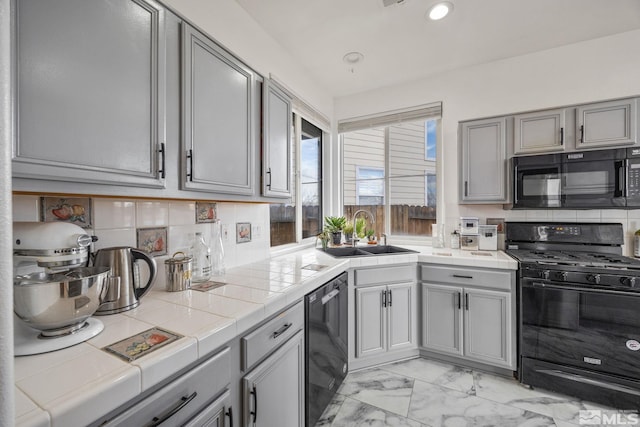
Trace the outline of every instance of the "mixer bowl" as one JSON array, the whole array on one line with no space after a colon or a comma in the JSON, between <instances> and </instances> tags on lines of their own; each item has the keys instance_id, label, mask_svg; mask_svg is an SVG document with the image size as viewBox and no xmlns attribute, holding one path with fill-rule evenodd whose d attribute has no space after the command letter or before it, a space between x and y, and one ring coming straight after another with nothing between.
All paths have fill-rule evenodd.
<instances>
[{"instance_id":1,"label":"mixer bowl","mask_svg":"<svg viewBox=\"0 0 640 427\"><path fill-rule=\"evenodd\" d=\"M110 271L109 267L84 267L70 270L65 273L35 273L14 277L14 313L30 327L42 331L42 336L56 336L72 332L82 326L85 320L93 314L102 302L107 289L107 277Z\"/></svg>"}]
</instances>

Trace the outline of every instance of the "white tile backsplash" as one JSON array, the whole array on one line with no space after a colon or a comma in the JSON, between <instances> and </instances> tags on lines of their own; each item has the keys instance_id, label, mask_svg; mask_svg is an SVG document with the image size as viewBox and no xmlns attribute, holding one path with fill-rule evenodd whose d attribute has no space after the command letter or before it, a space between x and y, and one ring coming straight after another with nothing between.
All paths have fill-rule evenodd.
<instances>
[{"instance_id":1,"label":"white tile backsplash","mask_svg":"<svg viewBox=\"0 0 640 427\"><path fill-rule=\"evenodd\" d=\"M13 221L39 221L39 197L37 196L17 195L13 197L12 203Z\"/></svg>"},{"instance_id":2,"label":"white tile backsplash","mask_svg":"<svg viewBox=\"0 0 640 427\"><path fill-rule=\"evenodd\" d=\"M121 228L136 228L136 202L127 200L105 199L93 198L93 206L94 226L95 230Z\"/></svg>"},{"instance_id":3,"label":"white tile backsplash","mask_svg":"<svg viewBox=\"0 0 640 427\"><path fill-rule=\"evenodd\" d=\"M93 251L108 247L121 246L136 246L136 228L167 227L167 255L155 258L159 266L158 285L164 286L164 273L161 264L176 251L188 251L196 231L201 231L208 245L211 241L212 223L195 223L195 201L138 200L99 198L92 198L93 208L93 230L87 230L98 236L98 241L93 244ZM268 258L270 249L269 222L269 204L217 202L217 215L228 232L223 238L226 268L228 268ZM39 221L39 195L14 195L13 200L13 216L15 221ZM252 226L252 242L236 244L236 222L250 222Z\"/></svg>"},{"instance_id":4,"label":"white tile backsplash","mask_svg":"<svg viewBox=\"0 0 640 427\"><path fill-rule=\"evenodd\" d=\"M163 227L169 225L169 202L157 202L145 201L136 203L136 225L138 228L147 227Z\"/></svg>"}]
</instances>

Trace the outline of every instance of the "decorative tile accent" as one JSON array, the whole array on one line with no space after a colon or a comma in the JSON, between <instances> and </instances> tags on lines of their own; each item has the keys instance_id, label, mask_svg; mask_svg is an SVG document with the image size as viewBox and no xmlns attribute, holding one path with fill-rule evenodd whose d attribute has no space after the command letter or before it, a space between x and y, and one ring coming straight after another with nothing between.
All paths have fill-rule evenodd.
<instances>
[{"instance_id":1,"label":"decorative tile accent","mask_svg":"<svg viewBox=\"0 0 640 427\"><path fill-rule=\"evenodd\" d=\"M41 213L40 217L42 222L51 222L60 221L72 223L84 228L91 228L91 198L70 198L48 197L41 197L40 202Z\"/></svg>"},{"instance_id":2,"label":"decorative tile accent","mask_svg":"<svg viewBox=\"0 0 640 427\"><path fill-rule=\"evenodd\" d=\"M315 271L320 271L328 267L327 265L317 264L309 264L302 267L300 268L303 269Z\"/></svg>"},{"instance_id":3,"label":"decorative tile accent","mask_svg":"<svg viewBox=\"0 0 640 427\"><path fill-rule=\"evenodd\" d=\"M214 289L225 285L228 283L224 282L209 281L205 282L190 286L192 290L194 290L202 292L206 292L212 289Z\"/></svg>"},{"instance_id":4,"label":"decorative tile accent","mask_svg":"<svg viewBox=\"0 0 640 427\"><path fill-rule=\"evenodd\" d=\"M161 227L159 228L147 228L137 229L137 248L148 252L154 256L167 255L167 227Z\"/></svg>"},{"instance_id":5,"label":"decorative tile accent","mask_svg":"<svg viewBox=\"0 0 640 427\"><path fill-rule=\"evenodd\" d=\"M125 339L110 345L103 348L104 351L111 353L129 362L133 361L166 345L183 337L182 335L176 334L160 328L154 327L139 334Z\"/></svg>"},{"instance_id":6,"label":"decorative tile accent","mask_svg":"<svg viewBox=\"0 0 640 427\"><path fill-rule=\"evenodd\" d=\"M205 223L214 222L217 218L217 203L200 202L196 202L196 210L195 208L196 216L196 223Z\"/></svg>"},{"instance_id":7,"label":"decorative tile accent","mask_svg":"<svg viewBox=\"0 0 640 427\"><path fill-rule=\"evenodd\" d=\"M242 243L251 241L251 223L245 222L241 223L236 223L236 243Z\"/></svg>"},{"instance_id":8,"label":"decorative tile accent","mask_svg":"<svg viewBox=\"0 0 640 427\"><path fill-rule=\"evenodd\" d=\"M504 233L505 231L504 226L505 222L505 218L487 218L486 220L486 224L489 225L497 225L497 233Z\"/></svg>"}]
</instances>

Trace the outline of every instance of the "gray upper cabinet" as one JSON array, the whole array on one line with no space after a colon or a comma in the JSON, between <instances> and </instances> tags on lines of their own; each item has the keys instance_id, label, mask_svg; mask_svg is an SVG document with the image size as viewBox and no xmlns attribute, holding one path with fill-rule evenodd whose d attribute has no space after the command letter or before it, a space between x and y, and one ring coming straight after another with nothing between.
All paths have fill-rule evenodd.
<instances>
[{"instance_id":1,"label":"gray upper cabinet","mask_svg":"<svg viewBox=\"0 0 640 427\"><path fill-rule=\"evenodd\" d=\"M565 119L566 113L565 109L556 109L524 114L514 115L514 154L525 154L558 151L563 151L565 148Z\"/></svg>"},{"instance_id":2,"label":"gray upper cabinet","mask_svg":"<svg viewBox=\"0 0 640 427\"><path fill-rule=\"evenodd\" d=\"M13 149L13 176L19 178L164 188L165 100L165 13L160 4L150 0L122 0L102 1L66 0L49 1L22 0L14 2L15 19L16 137Z\"/></svg>"},{"instance_id":3,"label":"gray upper cabinet","mask_svg":"<svg viewBox=\"0 0 640 427\"><path fill-rule=\"evenodd\" d=\"M183 22L182 41L182 115L183 141L182 188L199 191L243 195L251 195L255 193L254 121L254 88L256 84L255 73L203 34L187 24Z\"/></svg>"},{"instance_id":4,"label":"gray upper cabinet","mask_svg":"<svg viewBox=\"0 0 640 427\"><path fill-rule=\"evenodd\" d=\"M577 107L576 133L578 138L576 145L578 149L585 149L593 147L601 147L636 144L637 140L637 98L619 100L586 105Z\"/></svg>"},{"instance_id":5,"label":"gray upper cabinet","mask_svg":"<svg viewBox=\"0 0 640 427\"><path fill-rule=\"evenodd\" d=\"M265 196L289 198L291 194L292 183L291 134L292 121L291 100L290 96L271 81L267 79L263 86L263 121L262 180L263 186L262 191Z\"/></svg>"},{"instance_id":6,"label":"gray upper cabinet","mask_svg":"<svg viewBox=\"0 0 640 427\"><path fill-rule=\"evenodd\" d=\"M461 123L460 127L461 151L460 149L461 163L460 197L461 203L503 203L508 201L506 158L506 151L507 119L503 117Z\"/></svg>"}]
</instances>

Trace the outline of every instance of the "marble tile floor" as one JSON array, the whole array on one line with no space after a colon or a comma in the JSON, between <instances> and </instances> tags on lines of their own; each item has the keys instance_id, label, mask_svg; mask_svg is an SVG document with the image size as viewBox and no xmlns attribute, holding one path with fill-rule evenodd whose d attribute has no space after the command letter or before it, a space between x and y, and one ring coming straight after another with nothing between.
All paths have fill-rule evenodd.
<instances>
[{"instance_id":1,"label":"marble tile floor","mask_svg":"<svg viewBox=\"0 0 640 427\"><path fill-rule=\"evenodd\" d=\"M500 427L515 426L533 427L544 426L573 427L579 425L579 410L607 409L611 408L554 393L531 389L520 384L516 380L426 359L417 358L405 361L350 373L316 425L320 427L390 426L431 427L496 426Z\"/></svg>"}]
</instances>

